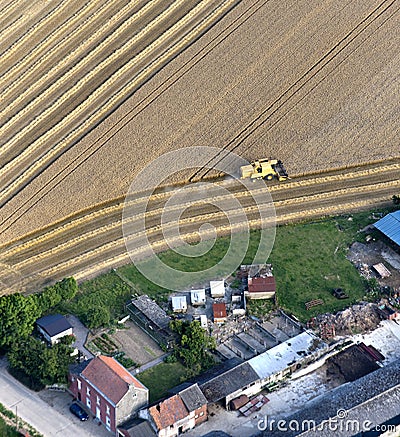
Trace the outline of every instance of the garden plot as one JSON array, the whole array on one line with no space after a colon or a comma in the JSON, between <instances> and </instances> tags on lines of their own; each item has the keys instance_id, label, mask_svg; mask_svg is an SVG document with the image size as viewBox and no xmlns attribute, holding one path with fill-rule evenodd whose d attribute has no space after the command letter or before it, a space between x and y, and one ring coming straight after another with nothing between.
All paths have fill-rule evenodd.
<instances>
[{"instance_id":1,"label":"garden plot","mask_svg":"<svg viewBox=\"0 0 400 437\"><path fill-rule=\"evenodd\" d=\"M130 321L129 321L124 324L128 329L119 330L110 336L116 343L120 345L121 350L125 352L127 356L133 359L139 366L147 363L163 355L164 353L156 343L138 327Z\"/></svg>"}]
</instances>

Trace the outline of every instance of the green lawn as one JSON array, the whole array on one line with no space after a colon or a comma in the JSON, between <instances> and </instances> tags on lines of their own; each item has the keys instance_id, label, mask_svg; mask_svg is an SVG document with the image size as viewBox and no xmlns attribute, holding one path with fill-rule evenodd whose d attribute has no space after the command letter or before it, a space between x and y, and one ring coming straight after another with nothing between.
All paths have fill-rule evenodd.
<instances>
[{"instance_id":1,"label":"green lawn","mask_svg":"<svg viewBox=\"0 0 400 437\"><path fill-rule=\"evenodd\" d=\"M358 272L345 256L349 245L354 239L352 232L340 230L333 219L322 222L282 227L278 229L274 248L271 254L270 260L274 267L274 273L277 285L277 302L279 306L294 314L302 321L307 321L310 317L320 313L336 311L345 307L363 297L365 288L364 283ZM345 300L338 300L331 295L332 288L343 288L350 298ZM322 299L325 303L307 311L304 303L314 299Z\"/></svg>"},{"instance_id":2,"label":"green lawn","mask_svg":"<svg viewBox=\"0 0 400 437\"><path fill-rule=\"evenodd\" d=\"M161 363L137 375L137 377L149 390L149 398L150 404L167 395L168 390L186 380L186 369L179 361L174 363Z\"/></svg>"},{"instance_id":3,"label":"green lawn","mask_svg":"<svg viewBox=\"0 0 400 437\"><path fill-rule=\"evenodd\" d=\"M15 430L16 429L6 424L6 423L0 416L0 436L5 437L17 437L21 435L20 433Z\"/></svg>"},{"instance_id":4,"label":"green lawn","mask_svg":"<svg viewBox=\"0 0 400 437\"><path fill-rule=\"evenodd\" d=\"M358 231L376 220L369 211L351 215L322 219L312 222L277 227L275 244L268 262L272 262L277 283L277 304L303 321L319 313L337 311L361 298L364 294L364 285L361 277L345 256L349 246L354 241L364 241L364 235ZM109 308L111 319L116 319L123 314L124 304L133 293L147 294L158 302L166 300L170 291L154 284L143 276L133 264L118 268L119 277L115 272L107 273L80 285L76 298L63 309L81 316L91 306L95 305ZM230 242L230 238L224 237L218 239L212 249L205 255L197 258L185 257L170 250L158 255L163 262L177 270L192 272L204 270L218 263L223 257ZM243 262L250 264L257 249L260 235L260 231L252 231L247 254ZM259 316L270 307L270 303L250 303L250 312ZM340 301L331 296L331 289L342 287L351 298ZM304 303L317 298L322 299L325 303L306 312ZM196 284L184 284L183 288ZM226 272L221 272L221 277L226 276ZM242 262L238 254L238 265ZM208 277L204 280L216 279ZM381 212L386 213L391 211L387 210Z\"/></svg>"}]
</instances>

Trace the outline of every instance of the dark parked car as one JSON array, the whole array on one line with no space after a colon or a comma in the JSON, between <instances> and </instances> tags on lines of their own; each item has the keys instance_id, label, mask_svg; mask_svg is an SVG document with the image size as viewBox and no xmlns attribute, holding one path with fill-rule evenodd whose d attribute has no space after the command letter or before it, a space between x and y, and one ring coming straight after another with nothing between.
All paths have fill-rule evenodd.
<instances>
[{"instance_id":1,"label":"dark parked car","mask_svg":"<svg viewBox=\"0 0 400 437\"><path fill-rule=\"evenodd\" d=\"M337 288L332 291L333 296L337 298L338 299L347 299L349 296L344 292L342 288Z\"/></svg>"},{"instance_id":2,"label":"dark parked car","mask_svg":"<svg viewBox=\"0 0 400 437\"><path fill-rule=\"evenodd\" d=\"M82 421L84 421L88 420L89 416L88 415L83 409L83 408L76 403L73 403L69 408L72 413Z\"/></svg>"}]
</instances>

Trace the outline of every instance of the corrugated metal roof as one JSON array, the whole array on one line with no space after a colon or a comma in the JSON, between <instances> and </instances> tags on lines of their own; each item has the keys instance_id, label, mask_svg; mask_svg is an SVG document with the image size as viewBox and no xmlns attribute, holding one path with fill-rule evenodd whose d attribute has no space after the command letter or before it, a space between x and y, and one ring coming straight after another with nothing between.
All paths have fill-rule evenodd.
<instances>
[{"instance_id":1,"label":"corrugated metal roof","mask_svg":"<svg viewBox=\"0 0 400 437\"><path fill-rule=\"evenodd\" d=\"M172 302L172 308L174 311L179 310L185 310L187 309L187 305L186 296L174 296L171 298Z\"/></svg>"},{"instance_id":2,"label":"corrugated metal roof","mask_svg":"<svg viewBox=\"0 0 400 437\"><path fill-rule=\"evenodd\" d=\"M307 332L304 332L278 345L251 359L248 362L259 376L262 380L286 369L290 365L302 359L312 346L314 342L317 338Z\"/></svg>"},{"instance_id":3,"label":"corrugated metal roof","mask_svg":"<svg viewBox=\"0 0 400 437\"><path fill-rule=\"evenodd\" d=\"M400 210L393 213L388 214L377 222L373 225L384 234L398 245L400 245Z\"/></svg>"}]
</instances>

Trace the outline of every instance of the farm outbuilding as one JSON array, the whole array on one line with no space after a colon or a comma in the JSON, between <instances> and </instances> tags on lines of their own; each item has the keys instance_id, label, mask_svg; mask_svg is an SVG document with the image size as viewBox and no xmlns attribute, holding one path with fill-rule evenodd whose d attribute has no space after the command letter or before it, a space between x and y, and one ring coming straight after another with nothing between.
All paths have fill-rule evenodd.
<instances>
[{"instance_id":1,"label":"farm outbuilding","mask_svg":"<svg viewBox=\"0 0 400 437\"><path fill-rule=\"evenodd\" d=\"M169 345L173 339L173 335L169 327L171 319L162 308L159 307L156 302L152 300L146 295L143 295L131 300L126 307L132 321L144 331L154 340L160 345Z\"/></svg>"},{"instance_id":2,"label":"farm outbuilding","mask_svg":"<svg viewBox=\"0 0 400 437\"><path fill-rule=\"evenodd\" d=\"M214 323L221 324L225 322L227 318L227 314L226 307L225 303L217 303L213 304L213 315Z\"/></svg>"},{"instance_id":3,"label":"farm outbuilding","mask_svg":"<svg viewBox=\"0 0 400 437\"><path fill-rule=\"evenodd\" d=\"M206 298L205 289L197 289L195 290L191 290L190 293L191 304L194 306L206 305Z\"/></svg>"},{"instance_id":4,"label":"farm outbuilding","mask_svg":"<svg viewBox=\"0 0 400 437\"><path fill-rule=\"evenodd\" d=\"M172 310L175 312L186 312L187 310L187 303L186 296L173 296L171 299L172 306Z\"/></svg>"},{"instance_id":5,"label":"farm outbuilding","mask_svg":"<svg viewBox=\"0 0 400 437\"><path fill-rule=\"evenodd\" d=\"M37 327L39 331L50 344L54 344L58 342L62 337L73 334L73 329L71 325L68 321L63 315L59 314L52 314L54 315L49 315L39 318L36 322Z\"/></svg>"},{"instance_id":6,"label":"farm outbuilding","mask_svg":"<svg viewBox=\"0 0 400 437\"><path fill-rule=\"evenodd\" d=\"M388 238L393 241L396 245L400 247L400 210L395 212L388 214L374 224L374 227L384 234Z\"/></svg>"},{"instance_id":7,"label":"farm outbuilding","mask_svg":"<svg viewBox=\"0 0 400 437\"><path fill-rule=\"evenodd\" d=\"M247 296L251 299L266 299L274 297L276 291L276 287L275 278L272 276L268 276L264 277L248 277L248 289Z\"/></svg>"},{"instance_id":8,"label":"farm outbuilding","mask_svg":"<svg viewBox=\"0 0 400 437\"><path fill-rule=\"evenodd\" d=\"M215 298L218 297L224 297L225 295L225 285L223 280L219 280L221 281L210 281L210 287L211 297Z\"/></svg>"}]
</instances>

